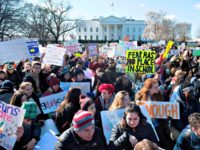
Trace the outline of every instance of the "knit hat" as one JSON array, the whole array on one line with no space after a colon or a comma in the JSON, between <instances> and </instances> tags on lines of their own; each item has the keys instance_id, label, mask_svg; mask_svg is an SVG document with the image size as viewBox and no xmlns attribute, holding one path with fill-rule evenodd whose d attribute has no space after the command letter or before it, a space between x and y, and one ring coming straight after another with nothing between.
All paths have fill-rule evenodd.
<instances>
[{"instance_id":1,"label":"knit hat","mask_svg":"<svg viewBox=\"0 0 200 150\"><path fill-rule=\"evenodd\" d=\"M81 110L86 110L87 112L88 107L92 104L94 103L93 100L88 97L87 97L84 95L80 95L80 96L79 100L80 98L80 104Z\"/></svg>"},{"instance_id":2,"label":"knit hat","mask_svg":"<svg viewBox=\"0 0 200 150\"><path fill-rule=\"evenodd\" d=\"M6 81L3 81L1 88L2 89L7 89L11 91L15 90L14 89L14 86L12 82L8 80L4 80Z\"/></svg>"},{"instance_id":3,"label":"knit hat","mask_svg":"<svg viewBox=\"0 0 200 150\"><path fill-rule=\"evenodd\" d=\"M87 111L81 110L79 111L74 115L73 120L73 127L75 131L79 131L84 129L88 127L88 126L95 125L94 118L92 114Z\"/></svg>"},{"instance_id":4,"label":"knit hat","mask_svg":"<svg viewBox=\"0 0 200 150\"><path fill-rule=\"evenodd\" d=\"M20 107L26 110L25 113L25 114L24 118L29 119L35 119L37 115L37 106L35 102L23 102L22 106Z\"/></svg>"},{"instance_id":5,"label":"knit hat","mask_svg":"<svg viewBox=\"0 0 200 150\"><path fill-rule=\"evenodd\" d=\"M103 90L109 91L107 92L113 94L115 90L115 87L111 84L101 84L98 89L100 93L101 91L101 94Z\"/></svg>"},{"instance_id":6,"label":"knit hat","mask_svg":"<svg viewBox=\"0 0 200 150\"><path fill-rule=\"evenodd\" d=\"M14 68L12 64L10 63L8 63L7 66L7 68L5 69L9 70L13 70Z\"/></svg>"},{"instance_id":7,"label":"knit hat","mask_svg":"<svg viewBox=\"0 0 200 150\"><path fill-rule=\"evenodd\" d=\"M65 68L61 71L61 75L63 75L67 73L70 73L70 70L68 68L64 67Z\"/></svg>"},{"instance_id":8,"label":"knit hat","mask_svg":"<svg viewBox=\"0 0 200 150\"><path fill-rule=\"evenodd\" d=\"M47 78L47 82L50 87L54 86L52 85L60 84L60 80L54 76L50 76Z\"/></svg>"}]
</instances>

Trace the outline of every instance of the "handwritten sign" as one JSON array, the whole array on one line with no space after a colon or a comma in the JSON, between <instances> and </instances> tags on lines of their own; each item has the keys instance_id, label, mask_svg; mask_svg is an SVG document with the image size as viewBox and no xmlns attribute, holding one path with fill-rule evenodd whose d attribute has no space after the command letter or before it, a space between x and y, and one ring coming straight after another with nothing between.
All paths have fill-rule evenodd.
<instances>
[{"instance_id":1,"label":"handwritten sign","mask_svg":"<svg viewBox=\"0 0 200 150\"><path fill-rule=\"evenodd\" d=\"M65 91L55 94L44 97L41 97L40 100L41 107L43 111L45 114L53 112L55 112L58 107L62 101L63 101L66 94L66 91Z\"/></svg>"},{"instance_id":2,"label":"handwritten sign","mask_svg":"<svg viewBox=\"0 0 200 150\"><path fill-rule=\"evenodd\" d=\"M90 43L88 46L88 48L89 56L94 57L92 56L97 56L98 54L98 49L96 44L94 43Z\"/></svg>"},{"instance_id":3,"label":"handwritten sign","mask_svg":"<svg viewBox=\"0 0 200 150\"><path fill-rule=\"evenodd\" d=\"M78 44L78 41L74 39L72 40L71 40L64 42L64 45L66 49L66 51L68 51L72 53L78 52L82 52L82 48L81 47L79 42Z\"/></svg>"},{"instance_id":4,"label":"handwritten sign","mask_svg":"<svg viewBox=\"0 0 200 150\"><path fill-rule=\"evenodd\" d=\"M155 62L156 53L155 51L147 50L128 50L126 54L127 64L126 68L126 72L143 73L154 73L155 71L155 66L154 62Z\"/></svg>"},{"instance_id":5,"label":"handwritten sign","mask_svg":"<svg viewBox=\"0 0 200 150\"><path fill-rule=\"evenodd\" d=\"M173 41L169 41L167 45L166 49L163 54L163 58L166 58L171 48L174 43Z\"/></svg>"},{"instance_id":6,"label":"handwritten sign","mask_svg":"<svg viewBox=\"0 0 200 150\"><path fill-rule=\"evenodd\" d=\"M90 92L90 82L60 82L60 86L62 90L67 91L71 88L77 88L81 89L81 93L85 95L87 95L88 92Z\"/></svg>"},{"instance_id":7,"label":"handwritten sign","mask_svg":"<svg viewBox=\"0 0 200 150\"><path fill-rule=\"evenodd\" d=\"M66 49L61 47L58 47L54 45L48 45L47 47L45 56L43 60L43 63L54 65L61 66L63 65L63 57L65 53Z\"/></svg>"},{"instance_id":8,"label":"handwritten sign","mask_svg":"<svg viewBox=\"0 0 200 150\"><path fill-rule=\"evenodd\" d=\"M0 102L0 129L3 131L0 134L0 145L6 149L8 150L12 150L16 141L17 138L15 134L18 126L22 126L23 119L24 119L25 110L21 108L11 105L5 103L1 101Z\"/></svg>"},{"instance_id":9,"label":"handwritten sign","mask_svg":"<svg viewBox=\"0 0 200 150\"><path fill-rule=\"evenodd\" d=\"M15 39L17 40L12 40L8 41L0 42L0 64L2 64L6 62L18 62L23 58L30 58L30 54L25 40L19 39Z\"/></svg>"},{"instance_id":10,"label":"handwritten sign","mask_svg":"<svg viewBox=\"0 0 200 150\"><path fill-rule=\"evenodd\" d=\"M132 50L137 48L137 45L136 44L138 43L134 42L129 42L123 41L119 41L119 45L123 48L120 50L121 52L120 56L122 56L126 57L126 51L128 50Z\"/></svg>"},{"instance_id":11,"label":"handwritten sign","mask_svg":"<svg viewBox=\"0 0 200 150\"><path fill-rule=\"evenodd\" d=\"M165 102L149 101L137 101L137 104L141 106L145 106L151 117L152 118L158 118L167 119L168 116L172 117L174 119L180 119L180 116L179 103L175 102Z\"/></svg>"},{"instance_id":12,"label":"handwritten sign","mask_svg":"<svg viewBox=\"0 0 200 150\"><path fill-rule=\"evenodd\" d=\"M104 135L106 139L107 143L109 143L110 138L112 130L112 128L120 122L123 117L125 109L116 109L118 110L106 111L101 111L101 116L103 129ZM156 132L151 120L151 119L145 107L144 106L140 106L140 108L142 112L147 119L147 122L150 123L153 129L158 140L159 142L159 139Z\"/></svg>"},{"instance_id":13,"label":"handwritten sign","mask_svg":"<svg viewBox=\"0 0 200 150\"><path fill-rule=\"evenodd\" d=\"M118 72L125 73L126 63L126 58L124 57L122 57L120 58L116 60L115 59L116 65L116 72Z\"/></svg>"}]
</instances>

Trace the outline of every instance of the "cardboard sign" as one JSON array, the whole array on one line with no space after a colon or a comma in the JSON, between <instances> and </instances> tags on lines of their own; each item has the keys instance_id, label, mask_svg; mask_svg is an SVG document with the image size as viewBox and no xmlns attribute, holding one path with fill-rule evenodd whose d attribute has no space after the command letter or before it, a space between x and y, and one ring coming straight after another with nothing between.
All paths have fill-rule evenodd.
<instances>
[{"instance_id":1,"label":"cardboard sign","mask_svg":"<svg viewBox=\"0 0 200 150\"><path fill-rule=\"evenodd\" d=\"M64 45L66 49L66 51L68 51L72 53L78 52L82 52L82 48L81 47L79 42L78 44L78 41L74 39L64 42Z\"/></svg>"},{"instance_id":2,"label":"cardboard sign","mask_svg":"<svg viewBox=\"0 0 200 150\"><path fill-rule=\"evenodd\" d=\"M128 50L126 54L127 64L126 68L126 72L143 73L147 73L151 74L155 72L155 61L156 53L155 51L147 50Z\"/></svg>"},{"instance_id":3,"label":"cardboard sign","mask_svg":"<svg viewBox=\"0 0 200 150\"><path fill-rule=\"evenodd\" d=\"M88 46L88 48L89 56L94 57L92 56L97 56L98 54L98 49L96 44L94 43L90 43Z\"/></svg>"},{"instance_id":4,"label":"cardboard sign","mask_svg":"<svg viewBox=\"0 0 200 150\"><path fill-rule=\"evenodd\" d=\"M58 47L54 45L48 45L46 51L46 53L43 60L43 63L53 65L62 66L63 64L63 59L66 49L61 47Z\"/></svg>"},{"instance_id":5,"label":"cardboard sign","mask_svg":"<svg viewBox=\"0 0 200 150\"><path fill-rule=\"evenodd\" d=\"M123 41L119 41L119 45L122 47L120 56L126 57L126 51L128 50L132 50L137 48L137 45L134 45L138 43L134 42L129 42Z\"/></svg>"},{"instance_id":6,"label":"cardboard sign","mask_svg":"<svg viewBox=\"0 0 200 150\"><path fill-rule=\"evenodd\" d=\"M126 63L126 58L124 57L120 58L116 60L115 59L116 65L116 72L118 72L125 73Z\"/></svg>"},{"instance_id":7,"label":"cardboard sign","mask_svg":"<svg viewBox=\"0 0 200 150\"><path fill-rule=\"evenodd\" d=\"M63 101L66 94L66 91L65 91L55 94L50 95L45 97L41 97L40 100L41 107L43 111L45 114L53 112L55 112L62 101Z\"/></svg>"},{"instance_id":8,"label":"cardboard sign","mask_svg":"<svg viewBox=\"0 0 200 150\"><path fill-rule=\"evenodd\" d=\"M62 90L67 91L71 88L77 88L81 89L81 93L85 95L87 95L88 92L90 92L90 82L60 82L60 86Z\"/></svg>"},{"instance_id":9,"label":"cardboard sign","mask_svg":"<svg viewBox=\"0 0 200 150\"><path fill-rule=\"evenodd\" d=\"M171 48L174 43L173 41L169 41L167 45L166 49L163 54L163 58L166 58Z\"/></svg>"},{"instance_id":10,"label":"cardboard sign","mask_svg":"<svg viewBox=\"0 0 200 150\"><path fill-rule=\"evenodd\" d=\"M117 110L107 111L101 111L101 116L103 129L104 135L106 139L108 145L111 136L112 130L112 129L115 125L119 124L121 120L123 117L125 109L115 109ZM149 123L150 123L153 129L158 140L159 142L159 139L156 132L151 120L151 119L145 107L144 106L140 106L140 108L144 116L146 116L148 124Z\"/></svg>"},{"instance_id":11,"label":"cardboard sign","mask_svg":"<svg viewBox=\"0 0 200 150\"><path fill-rule=\"evenodd\" d=\"M141 106L145 106L151 117L152 118L158 118L167 119L168 116L172 117L174 119L180 119L180 115L179 104L178 102L165 102L149 101L137 101L137 104Z\"/></svg>"},{"instance_id":12,"label":"cardboard sign","mask_svg":"<svg viewBox=\"0 0 200 150\"><path fill-rule=\"evenodd\" d=\"M200 49L196 50L193 50L193 51L192 55L195 56L200 56Z\"/></svg>"},{"instance_id":13,"label":"cardboard sign","mask_svg":"<svg viewBox=\"0 0 200 150\"><path fill-rule=\"evenodd\" d=\"M15 133L16 133L18 127L21 126L24 118L25 110L21 108L11 105L5 103L1 101L0 102L0 128L2 132L0 134L0 145L6 149L8 150L12 150L15 144L17 137Z\"/></svg>"},{"instance_id":14,"label":"cardboard sign","mask_svg":"<svg viewBox=\"0 0 200 150\"><path fill-rule=\"evenodd\" d=\"M39 56L40 55L39 48L39 44L37 40L31 40L26 42L28 47L29 52L31 56Z\"/></svg>"},{"instance_id":15,"label":"cardboard sign","mask_svg":"<svg viewBox=\"0 0 200 150\"><path fill-rule=\"evenodd\" d=\"M15 39L17 40L12 40L8 41L0 42L0 64L2 64L8 62L18 62L23 58L30 58L30 54L25 40L21 39Z\"/></svg>"}]
</instances>

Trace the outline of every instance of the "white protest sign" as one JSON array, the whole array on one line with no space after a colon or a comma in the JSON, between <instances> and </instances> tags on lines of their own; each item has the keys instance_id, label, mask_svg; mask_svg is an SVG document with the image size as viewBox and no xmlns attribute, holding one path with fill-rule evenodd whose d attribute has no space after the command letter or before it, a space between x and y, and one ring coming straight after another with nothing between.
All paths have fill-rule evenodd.
<instances>
[{"instance_id":1,"label":"white protest sign","mask_svg":"<svg viewBox=\"0 0 200 150\"><path fill-rule=\"evenodd\" d=\"M119 44L122 48L120 56L126 57L126 51L129 50L137 49L137 45L134 44L137 44L135 41L133 42L119 41Z\"/></svg>"},{"instance_id":2,"label":"white protest sign","mask_svg":"<svg viewBox=\"0 0 200 150\"><path fill-rule=\"evenodd\" d=\"M87 95L88 92L90 92L90 82L60 82L60 86L62 90L66 91L70 89L71 88L77 88L81 89L81 93L85 95Z\"/></svg>"},{"instance_id":3,"label":"white protest sign","mask_svg":"<svg viewBox=\"0 0 200 150\"><path fill-rule=\"evenodd\" d=\"M56 143L57 141L57 137L52 134L49 132L45 132L45 133L41 138L39 142L38 142L36 146L35 144L34 150L54 150L55 148Z\"/></svg>"},{"instance_id":4,"label":"white protest sign","mask_svg":"<svg viewBox=\"0 0 200 150\"><path fill-rule=\"evenodd\" d=\"M11 105L5 103L1 101L0 102L0 128L2 132L0 134L0 145L6 149L8 150L12 150L16 141L17 138L15 133L16 133L18 127L21 126L24 118L25 110L21 108Z\"/></svg>"},{"instance_id":5,"label":"white protest sign","mask_svg":"<svg viewBox=\"0 0 200 150\"><path fill-rule=\"evenodd\" d=\"M0 64L2 64L8 62L18 62L23 58L30 58L30 55L28 47L26 41L21 39L15 39L17 40L12 40L8 41L0 42Z\"/></svg>"},{"instance_id":6,"label":"white protest sign","mask_svg":"<svg viewBox=\"0 0 200 150\"><path fill-rule=\"evenodd\" d=\"M78 41L74 39L72 40L71 40L64 42L64 47L65 45L66 50L72 53L79 52L77 51L82 52L82 48L78 42Z\"/></svg>"},{"instance_id":7,"label":"white protest sign","mask_svg":"<svg viewBox=\"0 0 200 150\"><path fill-rule=\"evenodd\" d=\"M58 107L62 101L63 101L66 94L66 91L61 92L56 94L48 95L50 96L41 97L40 100L41 107L43 111L45 114L53 112L55 112Z\"/></svg>"},{"instance_id":8,"label":"white protest sign","mask_svg":"<svg viewBox=\"0 0 200 150\"><path fill-rule=\"evenodd\" d=\"M172 117L174 119L180 119L180 115L179 104L178 102L167 102L151 101L137 101L137 104L141 106L145 106L147 110L148 111L151 118L158 118L167 119L168 116Z\"/></svg>"},{"instance_id":9,"label":"white protest sign","mask_svg":"<svg viewBox=\"0 0 200 150\"><path fill-rule=\"evenodd\" d=\"M103 130L107 143L109 143L110 137L112 132L112 128L119 123L120 123L120 122L123 117L125 109L115 109L117 110L107 111L101 111L101 115ZM148 124L149 123L150 123L153 129L158 140L159 140L159 139L156 132L151 120L151 119L145 107L144 106L140 106L140 108L144 116L146 116Z\"/></svg>"},{"instance_id":10,"label":"white protest sign","mask_svg":"<svg viewBox=\"0 0 200 150\"><path fill-rule=\"evenodd\" d=\"M62 66L63 64L63 57L65 53L66 49L61 47L59 47L52 45L48 45L47 47L45 56L43 60L43 63L53 65Z\"/></svg>"}]
</instances>

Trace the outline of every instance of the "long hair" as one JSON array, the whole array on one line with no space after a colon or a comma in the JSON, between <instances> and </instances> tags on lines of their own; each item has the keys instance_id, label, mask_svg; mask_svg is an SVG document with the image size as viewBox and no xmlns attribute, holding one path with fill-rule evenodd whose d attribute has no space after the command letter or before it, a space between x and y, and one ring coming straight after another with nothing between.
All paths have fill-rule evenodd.
<instances>
[{"instance_id":1,"label":"long hair","mask_svg":"<svg viewBox=\"0 0 200 150\"><path fill-rule=\"evenodd\" d=\"M116 94L112 104L111 105L109 109L109 110L113 110L118 108L122 108L123 107L124 99L128 93L127 91L123 90L124 91L120 91Z\"/></svg>"},{"instance_id":2,"label":"long hair","mask_svg":"<svg viewBox=\"0 0 200 150\"><path fill-rule=\"evenodd\" d=\"M150 90L153 86L154 85L158 83L159 82L155 79L151 78L147 79L146 79L143 86L141 90L139 91L138 92L135 97L135 100L142 100L147 101L148 99L148 95L150 91ZM151 98L151 100L160 101L162 100L162 97L160 92L157 94L151 95L152 100Z\"/></svg>"},{"instance_id":3,"label":"long hair","mask_svg":"<svg viewBox=\"0 0 200 150\"><path fill-rule=\"evenodd\" d=\"M142 113L139 106L134 103L131 103L126 107L123 118L122 119L120 124L123 129L124 127L124 129L128 127L128 125L126 121L126 117L128 113L137 113L139 117L139 123L140 125L144 125L145 124L147 119L146 118Z\"/></svg>"},{"instance_id":4,"label":"long hair","mask_svg":"<svg viewBox=\"0 0 200 150\"><path fill-rule=\"evenodd\" d=\"M80 108L79 101L79 97L81 94L81 90L78 88L71 88L67 93L63 101L60 105L57 110L58 113L63 112L64 109L68 106L72 104L78 109Z\"/></svg>"},{"instance_id":5,"label":"long hair","mask_svg":"<svg viewBox=\"0 0 200 150\"><path fill-rule=\"evenodd\" d=\"M24 91L27 86L31 86L32 88L32 83L28 82L22 82L20 85L19 89L20 91Z\"/></svg>"},{"instance_id":6,"label":"long hair","mask_svg":"<svg viewBox=\"0 0 200 150\"><path fill-rule=\"evenodd\" d=\"M22 100L22 98L25 94L27 97L28 99L28 97L24 92L20 91L16 91L13 95L11 99L10 104L16 106L21 107L22 103L21 98Z\"/></svg>"}]
</instances>

